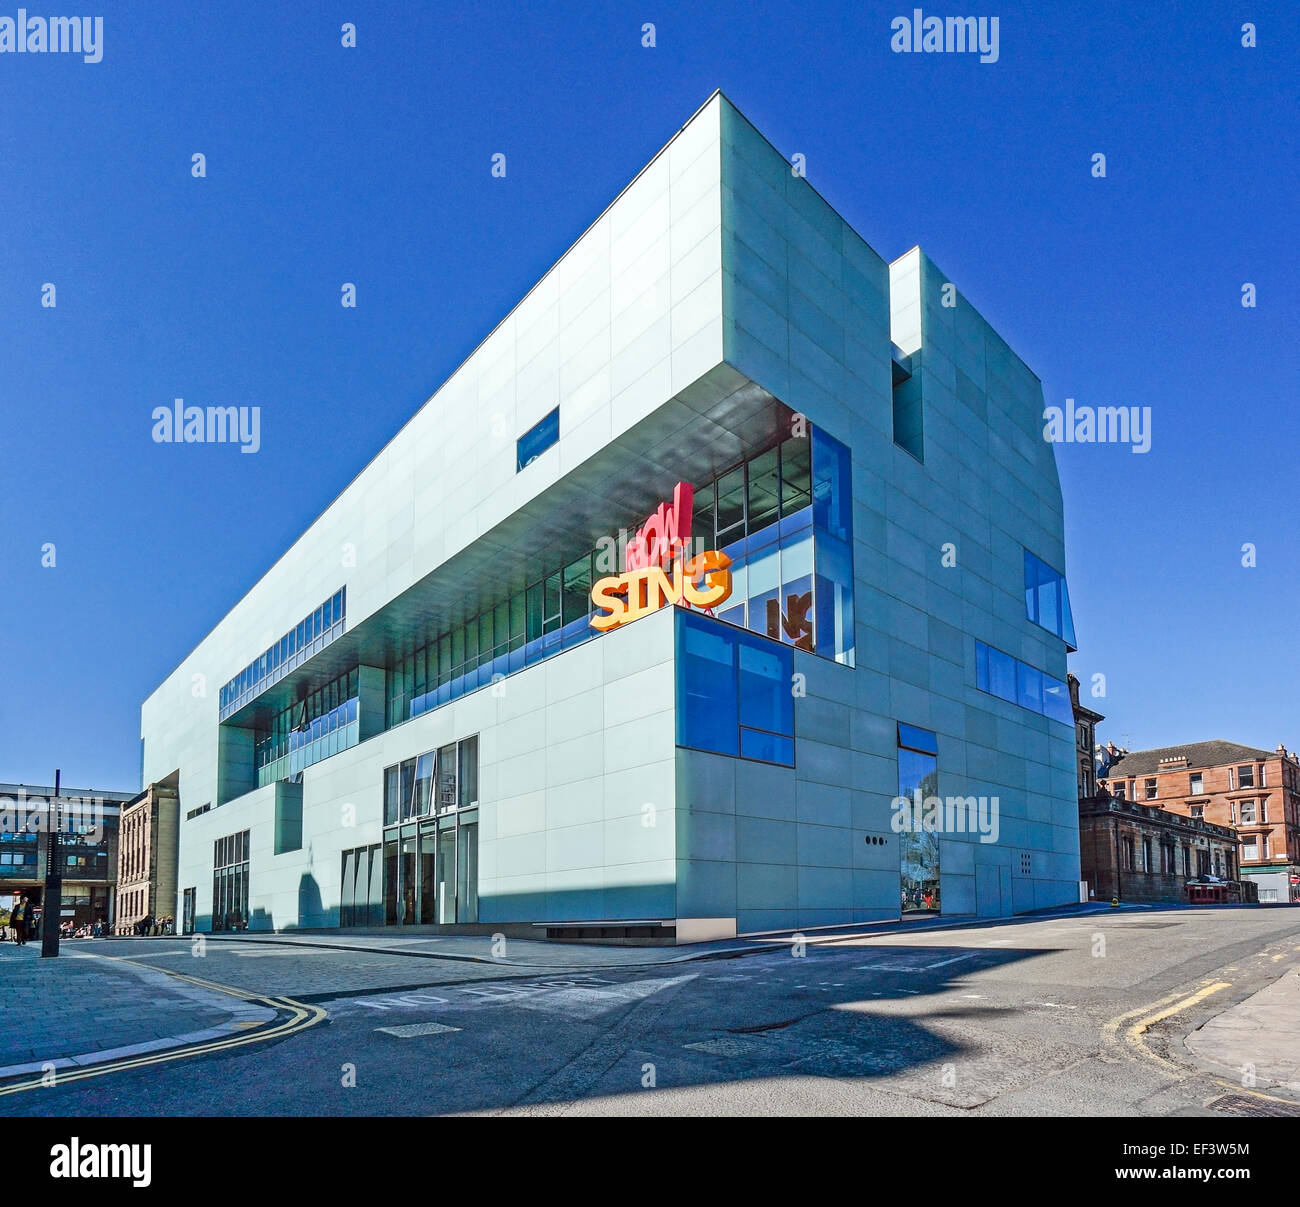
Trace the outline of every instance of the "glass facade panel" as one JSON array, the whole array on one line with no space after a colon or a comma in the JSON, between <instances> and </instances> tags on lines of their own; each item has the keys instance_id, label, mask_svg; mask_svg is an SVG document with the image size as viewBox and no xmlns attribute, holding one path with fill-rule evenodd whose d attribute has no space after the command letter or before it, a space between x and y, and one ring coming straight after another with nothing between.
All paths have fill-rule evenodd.
<instances>
[{"instance_id":1,"label":"glass facade panel","mask_svg":"<svg viewBox=\"0 0 1300 1207\"><path fill-rule=\"evenodd\" d=\"M523 470L548 449L557 443L559 435L559 407L542 418L542 419L517 440L517 472Z\"/></svg>"},{"instance_id":2,"label":"glass facade panel","mask_svg":"<svg viewBox=\"0 0 1300 1207\"><path fill-rule=\"evenodd\" d=\"M939 832L923 826L924 810L919 813L914 807L907 817L909 823L900 830L900 908L903 913L922 911L938 912L940 908L940 867ZM938 796L937 755L937 739L935 733L900 723L898 759L899 773L899 797L912 802Z\"/></svg>"},{"instance_id":3,"label":"glass facade panel","mask_svg":"<svg viewBox=\"0 0 1300 1207\"><path fill-rule=\"evenodd\" d=\"M1026 615L1029 620L1061 637L1071 650L1077 648L1071 607L1065 577L1026 549L1024 559Z\"/></svg>"},{"instance_id":4,"label":"glass facade panel","mask_svg":"<svg viewBox=\"0 0 1300 1207\"><path fill-rule=\"evenodd\" d=\"M981 690L1072 727L1074 722L1067 684L984 643L976 641L976 685Z\"/></svg>"},{"instance_id":5,"label":"glass facade panel","mask_svg":"<svg viewBox=\"0 0 1300 1207\"><path fill-rule=\"evenodd\" d=\"M677 613L677 745L733 756L793 765L793 655L789 647L741 633L735 629L682 610Z\"/></svg>"},{"instance_id":6,"label":"glass facade panel","mask_svg":"<svg viewBox=\"0 0 1300 1207\"><path fill-rule=\"evenodd\" d=\"M748 532L752 535L773 524L780 518L780 490L781 478L779 464L780 449L779 445L754 458L747 463L748 483L747 503L748 521Z\"/></svg>"}]
</instances>

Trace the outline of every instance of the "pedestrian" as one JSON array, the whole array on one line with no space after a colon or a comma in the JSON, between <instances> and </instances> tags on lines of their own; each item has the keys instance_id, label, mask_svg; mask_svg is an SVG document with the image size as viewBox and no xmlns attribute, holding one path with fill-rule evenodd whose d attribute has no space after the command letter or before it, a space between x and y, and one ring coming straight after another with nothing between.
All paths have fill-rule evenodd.
<instances>
[{"instance_id":1,"label":"pedestrian","mask_svg":"<svg viewBox=\"0 0 1300 1207\"><path fill-rule=\"evenodd\" d=\"M28 904L25 897L20 894L11 913L10 921L14 931L14 940L17 945L24 945L26 941L26 928Z\"/></svg>"}]
</instances>

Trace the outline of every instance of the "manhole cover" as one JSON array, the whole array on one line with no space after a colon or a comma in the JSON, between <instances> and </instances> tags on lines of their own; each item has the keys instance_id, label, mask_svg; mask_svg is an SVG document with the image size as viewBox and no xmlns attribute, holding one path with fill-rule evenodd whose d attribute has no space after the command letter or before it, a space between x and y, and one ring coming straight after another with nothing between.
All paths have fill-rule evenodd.
<instances>
[{"instance_id":1,"label":"manhole cover","mask_svg":"<svg viewBox=\"0 0 1300 1207\"><path fill-rule=\"evenodd\" d=\"M1279 1100L1251 1097L1235 1094L1221 1096L1207 1104L1209 1108L1239 1115L1259 1117L1300 1117L1300 1104L1290 1104Z\"/></svg>"}]
</instances>

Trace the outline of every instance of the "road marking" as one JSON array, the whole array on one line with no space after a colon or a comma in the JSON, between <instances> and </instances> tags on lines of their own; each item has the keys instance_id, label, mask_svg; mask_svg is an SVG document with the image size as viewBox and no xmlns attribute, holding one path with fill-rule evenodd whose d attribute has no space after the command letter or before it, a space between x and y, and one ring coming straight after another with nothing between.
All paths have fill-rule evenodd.
<instances>
[{"instance_id":1,"label":"road marking","mask_svg":"<svg viewBox=\"0 0 1300 1207\"><path fill-rule=\"evenodd\" d=\"M1147 1046L1143 1037L1152 1026L1195 1005L1221 990L1231 987L1231 983L1222 981L1205 985L1190 996L1138 1020L1128 1027L1125 1034L1125 1042L1139 1053L1180 1076L1184 1072L1178 1065L1152 1052Z\"/></svg>"},{"instance_id":2,"label":"road marking","mask_svg":"<svg viewBox=\"0 0 1300 1207\"><path fill-rule=\"evenodd\" d=\"M1037 1006L1071 1010L1075 1010L1078 1008L1073 1005L1067 1005L1047 1002L1026 1001L1025 1006Z\"/></svg>"},{"instance_id":3,"label":"road marking","mask_svg":"<svg viewBox=\"0 0 1300 1207\"><path fill-rule=\"evenodd\" d=\"M313 1026L325 1017L325 1011L316 1006L297 1002L288 998L266 998L247 996L225 990L246 1000L265 1004L280 1012L288 1010L291 1016L280 1023L239 1037L194 1044L149 1056L121 1059L70 1073L56 1071L53 1085L57 1087L71 1082L207 1054L287 1036ZM47 1087L42 1078L0 1087L0 1097Z\"/></svg>"},{"instance_id":4,"label":"road marking","mask_svg":"<svg viewBox=\"0 0 1300 1207\"><path fill-rule=\"evenodd\" d=\"M930 970L954 963L974 958L980 953L977 952L970 952L953 957L923 966L923 970Z\"/></svg>"},{"instance_id":5,"label":"road marking","mask_svg":"<svg viewBox=\"0 0 1300 1207\"><path fill-rule=\"evenodd\" d=\"M410 1024L376 1028L376 1033L384 1033L400 1038L407 1038L458 1032L462 1029L433 1022Z\"/></svg>"}]
</instances>

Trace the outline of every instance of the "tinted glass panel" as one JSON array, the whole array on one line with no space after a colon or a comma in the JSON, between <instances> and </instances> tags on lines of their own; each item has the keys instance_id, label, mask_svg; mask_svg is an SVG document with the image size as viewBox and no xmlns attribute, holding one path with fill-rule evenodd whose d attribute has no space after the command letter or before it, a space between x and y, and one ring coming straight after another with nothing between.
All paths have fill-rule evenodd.
<instances>
[{"instance_id":1,"label":"tinted glass panel","mask_svg":"<svg viewBox=\"0 0 1300 1207\"><path fill-rule=\"evenodd\" d=\"M559 410L557 407L517 440L517 472L525 467L557 442L559 430Z\"/></svg>"}]
</instances>

